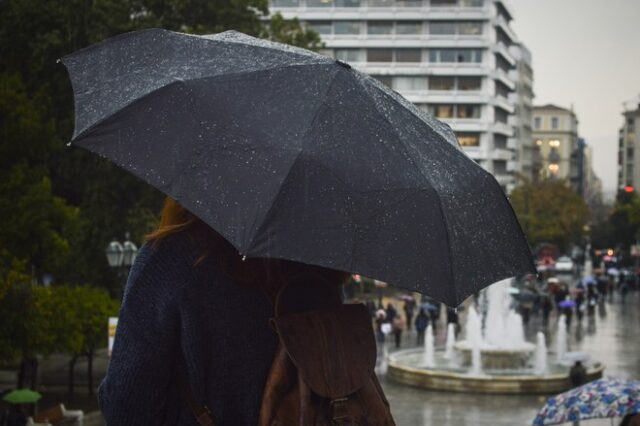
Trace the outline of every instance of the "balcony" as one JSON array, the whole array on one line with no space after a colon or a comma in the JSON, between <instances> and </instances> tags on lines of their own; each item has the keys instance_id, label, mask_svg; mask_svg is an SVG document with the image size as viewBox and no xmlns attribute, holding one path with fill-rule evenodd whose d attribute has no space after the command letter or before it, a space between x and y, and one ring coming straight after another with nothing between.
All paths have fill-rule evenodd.
<instances>
[{"instance_id":1,"label":"balcony","mask_svg":"<svg viewBox=\"0 0 640 426\"><path fill-rule=\"evenodd\" d=\"M513 158L513 151L507 149L503 149L497 148L492 150L491 154L491 158L494 160L500 160L511 161Z\"/></svg>"},{"instance_id":2,"label":"balcony","mask_svg":"<svg viewBox=\"0 0 640 426\"><path fill-rule=\"evenodd\" d=\"M500 15L496 16L492 20L493 25L502 29L505 34L510 38L512 42L516 42L518 38L514 32L510 27L504 16Z\"/></svg>"},{"instance_id":3,"label":"balcony","mask_svg":"<svg viewBox=\"0 0 640 426\"><path fill-rule=\"evenodd\" d=\"M491 76L495 79L500 81L512 91L516 89L516 85L514 81L509 78L508 74L504 71L500 69L495 69L491 71Z\"/></svg>"},{"instance_id":4,"label":"balcony","mask_svg":"<svg viewBox=\"0 0 640 426\"><path fill-rule=\"evenodd\" d=\"M499 42L497 44L493 45L492 51L499 54L513 67L516 65L516 61L514 57L509 53L508 49L503 43Z\"/></svg>"}]
</instances>

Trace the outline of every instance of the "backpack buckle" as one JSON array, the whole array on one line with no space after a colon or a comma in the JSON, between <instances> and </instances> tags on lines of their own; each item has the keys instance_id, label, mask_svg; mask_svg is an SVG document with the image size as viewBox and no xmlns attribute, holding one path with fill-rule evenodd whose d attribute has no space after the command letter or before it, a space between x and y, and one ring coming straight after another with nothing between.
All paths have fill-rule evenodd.
<instances>
[{"instance_id":1,"label":"backpack buckle","mask_svg":"<svg viewBox=\"0 0 640 426\"><path fill-rule=\"evenodd\" d=\"M342 420L348 418L347 406L348 398L344 397L345 398L338 398L330 401L331 415L333 421L337 421Z\"/></svg>"}]
</instances>

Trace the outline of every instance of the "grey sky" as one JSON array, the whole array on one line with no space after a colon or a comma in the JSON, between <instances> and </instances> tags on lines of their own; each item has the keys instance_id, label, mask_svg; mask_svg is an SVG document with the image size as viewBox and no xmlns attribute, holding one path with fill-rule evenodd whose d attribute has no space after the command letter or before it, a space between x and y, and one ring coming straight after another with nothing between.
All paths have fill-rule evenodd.
<instances>
[{"instance_id":1,"label":"grey sky","mask_svg":"<svg viewBox=\"0 0 640 426\"><path fill-rule=\"evenodd\" d=\"M566 107L573 105L579 120L579 132L594 149L594 169L603 182L605 192L613 192L617 184L617 133L622 124L622 103L640 95L640 0L511 0L515 16L512 26L517 35L531 51L533 56L535 105L551 103Z\"/></svg>"}]
</instances>

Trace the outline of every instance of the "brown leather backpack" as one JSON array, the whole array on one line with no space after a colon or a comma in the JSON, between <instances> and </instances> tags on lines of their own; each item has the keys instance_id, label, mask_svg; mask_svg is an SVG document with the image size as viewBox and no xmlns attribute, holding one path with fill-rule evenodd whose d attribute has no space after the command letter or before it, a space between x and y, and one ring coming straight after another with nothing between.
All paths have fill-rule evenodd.
<instances>
[{"instance_id":1,"label":"brown leather backpack","mask_svg":"<svg viewBox=\"0 0 640 426\"><path fill-rule=\"evenodd\" d=\"M368 309L362 304L340 304L339 288L307 289L285 287L279 294L275 302L276 317L271 320L280 340L265 388L258 426L386 426L395 425L386 399L374 372L376 360L376 345ZM305 313L305 300L315 307Z\"/></svg>"},{"instance_id":2,"label":"brown leather backpack","mask_svg":"<svg viewBox=\"0 0 640 426\"><path fill-rule=\"evenodd\" d=\"M280 339L265 387L257 426L395 426L388 404L374 371L376 360L376 345L368 309L362 304L342 304L340 300L340 289L336 287L298 287L288 286L279 291L274 303L276 315L270 322ZM188 385L183 384L183 391L199 424L205 426L214 426L209 409L195 404Z\"/></svg>"}]
</instances>

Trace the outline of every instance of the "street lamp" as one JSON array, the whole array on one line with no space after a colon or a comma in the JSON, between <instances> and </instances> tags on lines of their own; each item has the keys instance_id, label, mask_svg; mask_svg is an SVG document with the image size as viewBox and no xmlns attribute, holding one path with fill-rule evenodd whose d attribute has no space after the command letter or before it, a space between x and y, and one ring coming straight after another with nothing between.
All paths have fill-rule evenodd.
<instances>
[{"instance_id":1,"label":"street lamp","mask_svg":"<svg viewBox=\"0 0 640 426\"><path fill-rule=\"evenodd\" d=\"M121 243L116 240L111 241L107 247L105 252L109 266L116 269L119 277L126 285L126 280L130 267L134 264L138 249L136 245L129 240L129 234L128 231L125 235L125 242Z\"/></svg>"}]
</instances>

